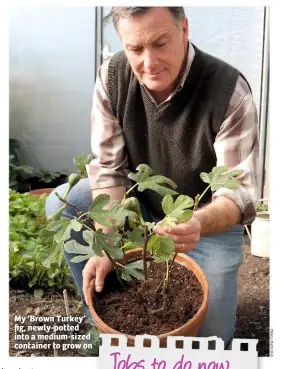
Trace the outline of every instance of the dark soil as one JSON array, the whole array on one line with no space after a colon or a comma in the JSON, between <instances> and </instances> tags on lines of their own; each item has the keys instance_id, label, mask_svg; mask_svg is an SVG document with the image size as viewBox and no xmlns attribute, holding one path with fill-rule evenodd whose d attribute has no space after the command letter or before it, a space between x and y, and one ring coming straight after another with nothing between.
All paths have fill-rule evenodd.
<instances>
[{"instance_id":1,"label":"dark soil","mask_svg":"<svg viewBox=\"0 0 281 369\"><path fill-rule=\"evenodd\" d=\"M66 316L65 304L64 303L63 296L58 293L45 293L43 297L39 299L35 299L33 295L22 290L10 289L9 330L9 355L12 356L54 356L54 350L52 349L41 350L17 349L15 347L15 343L19 343L22 341L15 340L15 316L19 316L26 317L30 315L40 317ZM78 298L72 295L68 295L69 307L71 315L84 317L84 312L82 308L82 305ZM68 350L66 351L58 350L58 356L79 356L76 350ZM85 318L80 326L81 333L88 330L90 326ZM42 325L45 323L35 323L33 325ZM61 331L57 334L64 334L65 332ZM40 340L31 342L39 342ZM26 329L27 324L24 325ZM60 342L58 339L56 342Z\"/></svg>"},{"instance_id":2,"label":"dark soil","mask_svg":"<svg viewBox=\"0 0 281 369\"><path fill-rule=\"evenodd\" d=\"M240 269L238 279L238 304L237 319L235 337L240 338L254 338L259 340L258 347L258 352L259 356L269 356L269 258L259 258L250 254L250 246L243 244L244 262ZM40 299L35 299L32 295L20 290L11 289L9 302L10 306L9 325L10 323L9 336L10 343L9 356L32 356L30 355L45 357L54 355L53 350L45 351L33 351L29 350L23 351L16 350L14 347L14 319L15 315L27 316L37 313L42 316L65 315L65 308L62 296L56 293L50 294L46 294ZM84 315L79 298L74 296L69 296L70 313L73 315ZM79 356L76 350L69 350L65 352L58 352L59 356ZM86 321L84 329L88 328Z\"/></svg>"},{"instance_id":3,"label":"dark soil","mask_svg":"<svg viewBox=\"0 0 281 369\"><path fill-rule=\"evenodd\" d=\"M238 304L236 328L235 337L240 338L253 338L259 340L257 347L259 356L269 356L269 335L270 321L269 292L270 267L268 258L261 258L252 255L248 240L245 241L248 243L243 245L244 257L244 262L239 271L238 280Z\"/></svg>"},{"instance_id":4,"label":"dark soil","mask_svg":"<svg viewBox=\"0 0 281 369\"><path fill-rule=\"evenodd\" d=\"M180 265L175 263L170 272L170 283L167 289L165 299L160 288L158 293L155 292L166 274L166 264L151 262L148 271L148 280L144 284L139 282L135 288L128 283L124 291L116 277L116 273L111 273L106 282L104 292L96 295L94 303L98 314L104 322L116 330L131 335L145 334L156 335L164 334L175 329L184 324L195 315L203 301L203 292L200 284L193 272Z\"/></svg>"}]
</instances>

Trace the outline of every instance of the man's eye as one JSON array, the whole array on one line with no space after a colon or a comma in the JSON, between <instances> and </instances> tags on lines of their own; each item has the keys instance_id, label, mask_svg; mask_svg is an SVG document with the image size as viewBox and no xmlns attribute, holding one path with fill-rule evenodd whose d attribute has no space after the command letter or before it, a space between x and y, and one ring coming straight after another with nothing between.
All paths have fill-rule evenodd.
<instances>
[{"instance_id":1,"label":"man's eye","mask_svg":"<svg viewBox=\"0 0 281 369\"><path fill-rule=\"evenodd\" d=\"M162 47L166 45L166 42L160 42L162 43L158 43L157 42L156 47Z\"/></svg>"},{"instance_id":2,"label":"man's eye","mask_svg":"<svg viewBox=\"0 0 281 369\"><path fill-rule=\"evenodd\" d=\"M138 49L131 49L131 52L138 54L140 53L142 49L140 48L136 48Z\"/></svg>"}]
</instances>

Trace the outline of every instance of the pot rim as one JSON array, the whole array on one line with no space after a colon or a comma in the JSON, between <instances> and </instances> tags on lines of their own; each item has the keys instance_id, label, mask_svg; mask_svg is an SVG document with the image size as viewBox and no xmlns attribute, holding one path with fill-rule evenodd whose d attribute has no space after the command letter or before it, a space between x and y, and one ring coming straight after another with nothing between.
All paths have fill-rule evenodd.
<instances>
[{"instance_id":1,"label":"pot rim","mask_svg":"<svg viewBox=\"0 0 281 369\"><path fill-rule=\"evenodd\" d=\"M47 193L45 194L49 194L55 189L53 188L45 188L41 189L35 189L28 192L32 195L39 195L43 194Z\"/></svg>"},{"instance_id":2,"label":"pot rim","mask_svg":"<svg viewBox=\"0 0 281 369\"><path fill-rule=\"evenodd\" d=\"M270 213L267 211L263 211L265 212L258 212L256 215L256 216L255 220L270 221Z\"/></svg>"},{"instance_id":3,"label":"pot rim","mask_svg":"<svg viewBox=\"0 0 281 369\"><path fill-rule=\"evenodd\" d=\"M182 253L178 253L176 257L175 262L185 267L187 266L183 263L184 258L190 264L191 268L187 268L194 273L202 288L203 294L203 299L202 303L200 307L194 316L184 324L178 327L173 330L163 334L157 336L160 340L165 339L169 336L176 336L178 331L181 329L186 329L190 326L204 314L207 309L209 292L209 287L207 279L205 274L199 264L195 262L192 258L187 255ZM129 340L134 340L135 336L130 335L116 330L103 321L97 313L94 307L93 300L95 292L94 285L94 279L92 279L89 286L90 304L89 306L95 325L101 325L106 329L112 331L111 334L125 335ZM136 252L142 250L141 248L132 250L126 252L126 255L132 255ZM202 280L202 284L201 282L194 272L195 267L199 272Z\"/></svg>"}]
</instances>

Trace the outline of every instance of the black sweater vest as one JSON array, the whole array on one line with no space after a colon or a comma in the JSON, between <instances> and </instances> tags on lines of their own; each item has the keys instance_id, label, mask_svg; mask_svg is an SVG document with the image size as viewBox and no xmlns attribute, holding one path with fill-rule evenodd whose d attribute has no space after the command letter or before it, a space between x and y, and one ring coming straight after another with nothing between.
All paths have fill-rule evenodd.
<instances>
[{"instance_id":1,"label":"black sweater vest","mask_svg":"<svg viewBox=\"0 0 281 369\"><path fill-rule=\"evenodd\" d=\"M197 194L201 194L207 186L199 177L201 172L209 172L216 164L216 156L214 148L215 138L225 117L226 111L240 73L237 69L218 59L201 51L194 44L195 54L190 71L182 89L166 104L160 108L153 104L147 94L134 75L124 52L119 52L112 57L109 64L108 77L108 93L113 113L118 119L123 131L129 163L129 170L135 172L136 167L142 163L148 164L153 170L155 174L160 174L171 178L178 186L176 190L181 194L186 194L194 199ZM162 197L150 190L135 193L140 200L153 215L162 218L164 214L161 205ZM202 203L209 202L212 195L210 191L202 198Z\"/></svg>"}]
</instances>

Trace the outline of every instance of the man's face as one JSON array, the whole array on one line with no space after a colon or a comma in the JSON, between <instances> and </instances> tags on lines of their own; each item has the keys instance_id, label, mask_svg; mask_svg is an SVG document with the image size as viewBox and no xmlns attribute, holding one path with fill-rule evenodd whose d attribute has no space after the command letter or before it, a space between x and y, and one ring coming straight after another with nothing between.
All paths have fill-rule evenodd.
<instances>
[{"instance_id":1,"label":"man's face","mask_svg":"<svg viewBox=\"0 0 281 369\"><path fill-rule=\"evenodd\" d=\"M126 55L136 77L149 89L153 91L165 91L172 87L178 76L182 65L187 47L188 31L187 20L185 17L178 26L175 20L167 8L155 7L145 14L140 16L120 19L118 26L119 33Z\"/></svg>"}]
</instances>

